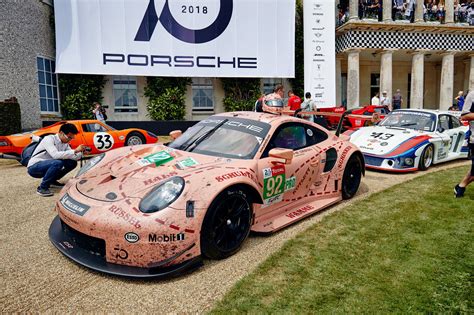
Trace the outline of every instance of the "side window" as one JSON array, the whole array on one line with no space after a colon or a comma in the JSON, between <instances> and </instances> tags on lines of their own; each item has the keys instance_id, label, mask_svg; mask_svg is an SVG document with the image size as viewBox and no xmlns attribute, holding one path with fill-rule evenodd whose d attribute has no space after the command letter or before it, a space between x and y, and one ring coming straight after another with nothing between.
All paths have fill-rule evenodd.
<instances>
[{"instance_id":1,"label":"side window","mask_svg":"<svg viewBox=\"0 0 474 315\"><path fill-rule=\"evenodd\" d=\"M94 123L89 123L91 124L82 124L83 131L86 132L103 132L107 131L102 125Z\"/></svg>"},{"instance_id":2,"label":"side window","mask_svg":"<svg viewBox=\"0 0 474 315\"><path fill-rule=\"evenodd\" d=\"M449 117L446 115L440 115L439 118L438 127L438 131L441 128L445 130L451 129L449 127Z\"/></svg>"},{"instance_id":3,"label":"side window","mask_svg":"<svg viewBox=\"0 0 474 315\"><path fill-rule=\"evenodd\" d=\"M458 118L454 117L455 116L450 116L452 123L452 127L453 129L461 127L462 125Z\"/></svg>"},{"instance_id":4,"label":"side window","mask_svg":"<svg viewBox=\"0 0 474 315\"><path fill-rule=\"evenodd\" d=\"M276 131L266 148L261 158L267 157L270 150L274 148L284 148L288 149L297 150L319 143L327 139L328 135L322 131L308 125L291 123L282 126Z\"/></svg>"}]
</instances>

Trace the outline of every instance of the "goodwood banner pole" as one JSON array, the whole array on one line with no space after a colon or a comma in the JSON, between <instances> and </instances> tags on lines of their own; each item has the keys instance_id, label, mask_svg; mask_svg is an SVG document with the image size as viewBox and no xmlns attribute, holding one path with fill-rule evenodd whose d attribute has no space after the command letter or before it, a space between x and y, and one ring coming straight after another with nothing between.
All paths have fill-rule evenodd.
<instances>
[{"instance_id":1,"label":"goodwood banner pole","mask_svg":"<svg viewBox=\"0 0 474 315\"><path fill-rule=\"evenodd\" d=\"M305 92L310 92L316 105L320 108L332 107L336 106L336 87L335 80L336 66L335 59L336 55L335 50L335 0L304 0L304 63L305 71L304 78Z\"/></svg>"}]
</instances>

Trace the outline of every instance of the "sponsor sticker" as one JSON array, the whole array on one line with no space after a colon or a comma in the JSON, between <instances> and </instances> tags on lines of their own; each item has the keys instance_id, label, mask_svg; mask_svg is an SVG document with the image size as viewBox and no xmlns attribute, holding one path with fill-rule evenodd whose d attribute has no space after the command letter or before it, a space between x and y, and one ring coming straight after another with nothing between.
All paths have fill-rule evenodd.
<instances>
[{"instance_id":1,"label":"sponsor sticker","mask_svg":"<svg viewBox=\"0 0 474 315\"><path fill-rule=\"evenodd\" d=\"M125 240L130 243L135 243L139 241L139 235L133 232L129 232L124 235Z\"/></svg>"},{"instance_id":2,"label":"sponsor sticker","mask_svg":"<svg viewBox=\"0 0 474 315\"><path fill-rule=\"evenodd\" d=\"M137 162L138 163L143 166L148 166L146 165L154 164L157 166L164 164L174 159L174 157L170 155L167 151L160 151L155 153L154 153L145 157Z\"/></svg>"},{"instance_id":3,"label":"sponsor sticker","mask_svg":"<svg viewBox=\"0 0 474 315\"><path fill-rule=\"evenodd\" d=\"M291 177L287 179L286 178L285 187L285 192L291 190L295 188L296 184L296 178L297 177L293 176Z\"/></svg>"},{"instance_id":4,"label":"sponsor sticker","mask_svg":"<svg viewBox=\"0 0 474 315\"><path fill-rule=\"evenodd\" d=\"M90 207L75 200L66 193L60 200L61 205L66 209L71 212L77 215L82 216L90 209Z\"/></svg>"},{"instance_id":5,"label":"sponsor sticker","mask_svg":"<svg viewBox=\"0 0 474 315\"><path fill-rule=\"evenodd\" d=\"M180 168L183 169L194 166L199 164L194 158L190 157L187 158L177 163Z\"/></svg>"},{"instance_id":6,"label":"sponsor sticker","mask_svg":"<svg viewBox=\"0 0 474 315\"><path fill-rule=\"evenodd\" d=\"M148 241L151 243L173 242L180 241L184 241L185 239L185 235L184 233L172 234L167 234L159 235L152 233L150 233L148 237Z\"/></svg>"},{"instance_id":7,"label":"sponsor sticker","mask_svg":"<svg viewBox=\"0 0 474 315\"><path fill-rule=\"evenodd\" d=\"M273 167L264 169L263 172L264 180L264 184L263 199L267 199L283 194L285 187L286 183L285 166L283 165L278 165Z\"/></svg>"}]
</instances>

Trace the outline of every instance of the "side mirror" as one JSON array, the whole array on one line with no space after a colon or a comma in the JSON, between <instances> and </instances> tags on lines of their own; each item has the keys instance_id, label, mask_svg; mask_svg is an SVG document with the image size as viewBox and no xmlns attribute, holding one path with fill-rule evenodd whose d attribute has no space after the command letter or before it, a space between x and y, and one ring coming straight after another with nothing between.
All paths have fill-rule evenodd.
<instances>
[{"instance_id":1,"label":"side mirror","mask_svg":"<svg viewBox=\"0 0 474 315\"><path fill-rule=\"evenodd\" d=\"M285 164L291 164L294 155L294 151L290 149L276 148L269 150L269 156L273 158L276 158L285 160Z\"/></svg>"},{"instance_id":2,"label":"side mirror","mask_svg":"<svg viewBox=\"0 0 474 315\"><path fill-rule=\"evenodd\" d=\"M175 131L171 131L169 134L173 139L174 140L175 140L181 136L182 135L182 131L180 130L173 130Z\"/></svg>"}]
</instances>

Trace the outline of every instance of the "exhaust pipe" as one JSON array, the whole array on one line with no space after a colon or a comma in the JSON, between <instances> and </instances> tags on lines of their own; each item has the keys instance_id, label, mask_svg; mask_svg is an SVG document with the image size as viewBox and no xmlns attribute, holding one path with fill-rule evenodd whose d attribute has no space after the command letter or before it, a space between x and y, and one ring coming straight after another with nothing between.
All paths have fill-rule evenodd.
<instances>
[{"instance_id":1,"label":"exhaust pipe","mask_svg":"<svg viewBox=\"0 0 474 315\"><path fill-rule=\"evenodd\" d=\"M10 159L20 161L21 159L20 157L13 155L0 153L0 159Z\"/></svg>"}]
</instances>

